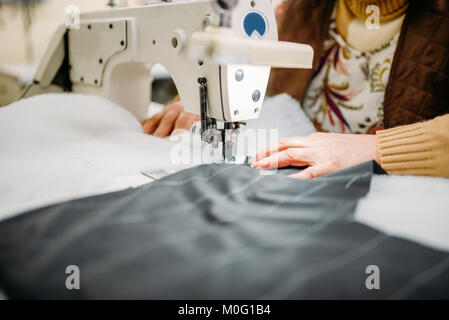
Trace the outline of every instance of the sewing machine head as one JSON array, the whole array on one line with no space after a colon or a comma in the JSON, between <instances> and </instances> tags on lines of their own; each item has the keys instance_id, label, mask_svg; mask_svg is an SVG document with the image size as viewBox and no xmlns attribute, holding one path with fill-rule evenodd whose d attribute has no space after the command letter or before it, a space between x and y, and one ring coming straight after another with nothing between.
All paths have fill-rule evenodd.
<instances>
[{"instance_id":1,"label":"sewing machine head","mask_svg":"<svg viewBox=\"0 0 449 320\"><path fill-rule=\"evenodd\" d=\"M261 110L270 71L270 66L256 66L247 64L249 61L248 56L224 52L217 50L218 44L214 43L220 36L228 40L234 40L254 38L259 40L264 39L277 40L277 31L270 1L261 1L256 9L256 2L231 0L213 0L212 4L218 14L218 25L220 29L208 26L202 34L196 33L192 35L189 45L190 57L216 64L219 68L218 83L220 95L218 100L209 99L207 88L207 77L199 78L200 89L201 139L215 147L222 146L223 162L232 163L235 159L235 136L243 121L257 118ZM233 43L227 44L232 48ZM221 108L221 118L219 114Z\"/></svg>"},{"instance_id":2,"label":"sewing machine head","mask_svg":"<svg viewBox=\"0 0 449 320\"><path fill-rule=\"evenodd\" d=\"M147 117L148 106L151 96L151 82L149 70L154 63L163 64L172 77L186 111L202 114L202 139L216 147L222 145L224 161L233 161L233 143L235 131L244 121L257 118L261 111L270 72L270 66L304 68L311 68L313 53L311 46L277 42L277 29L271 0L194 0L186 1L158 2L143 7L120 8L81 14L78 28L69 29L63 26L55 34L41 62L31 85L25 90L23 97L45 92L69 91L101 95L123 106L141 120Z\"/></svg>"}]
</instances>

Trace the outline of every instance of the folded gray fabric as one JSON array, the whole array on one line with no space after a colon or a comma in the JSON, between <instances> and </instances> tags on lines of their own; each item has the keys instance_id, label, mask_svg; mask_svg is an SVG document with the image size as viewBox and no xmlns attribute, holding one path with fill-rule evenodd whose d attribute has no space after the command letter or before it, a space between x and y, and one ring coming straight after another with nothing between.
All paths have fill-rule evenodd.
<instances>
[{"instance_id":1,"label":"folded gray fabric","mask_svg":"<svg viewBox=\"0 0 449 320\"><path fill-rule=\"evenodd\" d=\"M205 165L180 172L139 188L66 202L30 212L0 223L0 285L10 298L132 299L261 299L342 298L449 298L449 255L444 253L384 234L354 222L353 215L358 200L368 192L374 164L370 162L309 181L292 180L285 176L297 169L278 170L279 175L261 175L259 171L246 166L218 165ZM66 289L66 268L71 264L80 269L80 290ZM366 288L367 266L376 265L380 271L380 290Z\"/></svg>"}]
</instances>

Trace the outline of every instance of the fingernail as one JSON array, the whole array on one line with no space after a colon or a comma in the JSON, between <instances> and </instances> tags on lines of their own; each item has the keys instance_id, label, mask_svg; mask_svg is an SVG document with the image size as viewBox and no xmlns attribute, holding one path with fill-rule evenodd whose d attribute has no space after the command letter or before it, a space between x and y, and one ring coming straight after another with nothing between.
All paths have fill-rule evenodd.
<instances>
[{"instance_id":1,"label":"fingernail","mask_svg":"<svg viewBox=\"0 0 449 320\"><path fill-rule=\"evenodd\" d=\"M255 157L251 157L253 158L250 158L249 163L252 164L255 162Z\"/></svg>"}]
</instances>

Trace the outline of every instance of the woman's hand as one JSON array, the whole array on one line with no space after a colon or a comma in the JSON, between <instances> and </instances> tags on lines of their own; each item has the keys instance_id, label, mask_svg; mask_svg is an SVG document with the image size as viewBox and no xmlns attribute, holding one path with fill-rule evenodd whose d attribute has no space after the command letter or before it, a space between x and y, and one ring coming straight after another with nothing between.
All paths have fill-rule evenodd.
<instances>
[{"instance_id":1,"label":"woman's hand","mask_svg":"<svg viewBox=\"0 0 449 320\"><path fill-rule=\"evenodd\" d=\"M280 168L288 166L309 166L299 173L289 176L298 179L310 179L371 160L375 160L380 163L377 145L377 139L376 135L371 135L323 133L314 133L306 137L295 137L282 139L275 145L267 148L261 151L249 161L254 168L263 169Z\"/></svg>"},{"instance_id":2,"label":"woman's hand","mask_svg":"<svg viewBox=\"0 0 449 320\"><path fill-rule=\"evenodd\" d=\"M158 137L167 137L174 132L179 129L185 130L189 130L195 121L200 121L200 116L196 114L185 112L182 105L179 101L165 107L162 111L156 114L150 118L145 120L142 124L144 132L148 134L152 134Z\"/></svg>"}]
</instances>

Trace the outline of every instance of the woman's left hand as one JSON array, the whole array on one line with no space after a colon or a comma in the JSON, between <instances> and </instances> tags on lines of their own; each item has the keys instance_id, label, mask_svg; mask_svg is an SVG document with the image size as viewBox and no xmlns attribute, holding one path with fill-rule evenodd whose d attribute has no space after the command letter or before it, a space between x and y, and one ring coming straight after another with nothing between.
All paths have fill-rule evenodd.
<instances>
[{"instance_id":1,"label":"woman's left hand","mask_svg":"<svg viewBox=\"0 0 449 320\"><path fill-rule=\"evenodd\" d=\"M295 137L282 139L275 145L262 150L254 157L250 161L253 167L259 169L265 169L280 168L288 166L307 166L309 167L296 174L290 175L290 177L301 179L311 179L329 173L356 165L367 161L374 160L380 163L376 135L321 133L314 133L305 137Z\"/></svg>"}]
</instances>

